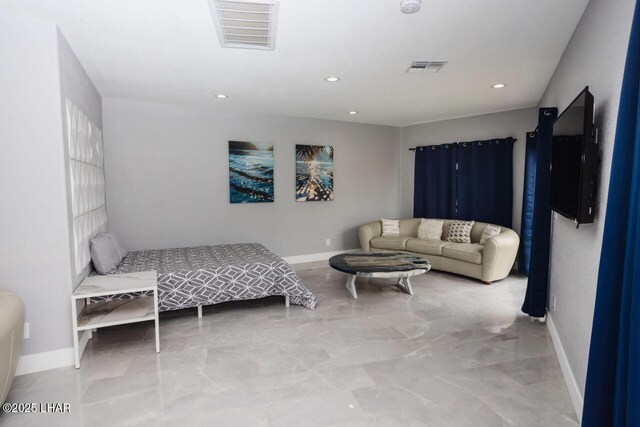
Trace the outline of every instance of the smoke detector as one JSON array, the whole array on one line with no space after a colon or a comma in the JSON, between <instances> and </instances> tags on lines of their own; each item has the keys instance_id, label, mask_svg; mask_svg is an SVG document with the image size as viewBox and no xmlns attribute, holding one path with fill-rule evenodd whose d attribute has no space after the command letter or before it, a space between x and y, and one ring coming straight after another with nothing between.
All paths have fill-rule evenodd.
<instances>
[{"instance_id":1,"label":"smoke detector","mask_svg":"<svg viewBox=\"0 0 640 427\"><path fill-rule=\"evenodd\" d=\"M400 8L402 12L403 13L408 14L412 14L418 12L420 9L422 0L401 0L400 3Z\"/></svg>"}]
</instances>

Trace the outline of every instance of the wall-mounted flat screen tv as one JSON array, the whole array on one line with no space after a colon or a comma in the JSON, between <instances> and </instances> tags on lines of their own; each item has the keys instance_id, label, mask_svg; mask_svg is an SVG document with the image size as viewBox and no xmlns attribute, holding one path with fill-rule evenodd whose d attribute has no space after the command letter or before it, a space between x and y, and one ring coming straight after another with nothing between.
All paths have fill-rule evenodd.
<instances>
[{"instance_id":1,"label":"wall-mounted flat screen tv","mask_svg":"<svg viewBox=\"0 0 640 427\"><path fill-rule=\"evenodd\" d=\"M554 123L553 132L551 176L551 208L556 212L572 220L577 224L593 223L594 219L597 183L598 153L594 122L594 98L587 86L558 118Z\"/></svg>"}]
</instances>

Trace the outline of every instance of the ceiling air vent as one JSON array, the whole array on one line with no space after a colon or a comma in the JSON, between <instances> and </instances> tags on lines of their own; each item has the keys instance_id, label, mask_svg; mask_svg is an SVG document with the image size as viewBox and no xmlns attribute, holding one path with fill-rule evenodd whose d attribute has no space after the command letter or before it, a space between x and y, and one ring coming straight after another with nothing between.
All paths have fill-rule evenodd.
<instances>
[{"instance_id":1,"label":"ceiling air vent","mask_svg":"<svg viewBox=\"0 0 640 427\"><path fill-rule=\"evenodd\" d=\"M414 61L405 72L412 73L436 73L442 69L447 63L447 61Z\"/></svg>"},{"instance_id":2,"label":"ceiling air vent","mask_svg":"<svg viewBox=\"0 0 640 427\"><path fill-rule=\"evenodd\" d=\"M276 31L279 3L278 1L222 0L209 0L214 21L221 47L226 48L241 48L271 50L275 50Z\"/></svg>"}]
</instances>

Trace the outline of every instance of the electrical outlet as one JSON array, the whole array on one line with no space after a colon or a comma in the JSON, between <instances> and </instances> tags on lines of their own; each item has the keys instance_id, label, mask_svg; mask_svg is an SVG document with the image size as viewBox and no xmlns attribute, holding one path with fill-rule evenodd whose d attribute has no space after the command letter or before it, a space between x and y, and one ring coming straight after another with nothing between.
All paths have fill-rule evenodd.
<instances>
[{"instance_id":1,"label":"electrical outlet","mask_svg":"<svg viewBox=\"0 0 640 427\"><path fill-rule=\"evenodd\" d=\"M325 241L326 246L331 246L331 239L326 239L326 243Z\"/></svg>"},{"instance_id":2,"label":"electrical outlet","mask_svg":"<svg viewBox=\"0 0 640 427\"><path fill-rule=\"evenodd\" d=\"M552 298L551 311L556 311L557 302L555 294Z\"/></svg>"},{"instance_id":3,"label":"electrical outlet","mask_svg":"<svg viewBox=\"0 0 640 427\"><path fill-rule=\"evenodd\" d=\"M30 327L29 323L24 323L23 337L25 340L30 338Z\"/></svg>"}]
</instances>

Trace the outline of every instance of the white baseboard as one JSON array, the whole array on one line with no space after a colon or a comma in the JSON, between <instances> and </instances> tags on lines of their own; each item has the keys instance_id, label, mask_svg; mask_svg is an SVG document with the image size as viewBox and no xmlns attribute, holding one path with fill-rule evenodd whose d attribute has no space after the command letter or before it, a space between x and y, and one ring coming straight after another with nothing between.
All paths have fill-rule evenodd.
<instances>
[{"instance_id":1,"label":"white baseboard","mask_svg":"<svg viewBox=\"0 0 640 427\"><path fill-rule=\"evenodd\" d=\"M359 249L349 249L351 250L346 250L330 252L319 253L303 255L284 257L283 258L287 263L292 264L306 263L307 262L323 261L327 260L333 256L338 255L344 253L357 251Z\"/></svg>"},{"instance_id":2,"label":"white baseboard","mask_svg":"<svg viewBox=\"0 0 640 427\"><path fill-rule=\"evenodd\" d=\"M39 353L32 354L21 356L16 372L17 376L74 365L74 351L73 347L69 347L62 349ZM84 331L80 336L79 340L80 350L80 354L82 354L86 346L89 339L89 335L88 331Z\"/></svg>"},{"instance_id":3,"label":"white baseboard","mask_svg":"<svg viewBox=\"0 0 640 427\"><path fill-rule=\"evenodd\" d=\"M73 347L70 347L57 350L33 354L25 355L21 357L16 372L16 376L28 374L67 366L75 364L74 363Z\"/></svg>"},{"instance_id":4,"label":"white baseboard","mask_svg":"<svg viewBox=\"0 0 640 427\"><path fill-rule=\"evenodd\" d=\"M546 323L548 329L551 336L556 354L565 380L568 390L571 399L577 416L581 424L584 399L578 385L559 337L557 329L549 312L547 312Z\"/></svg>"}]
</instances>

